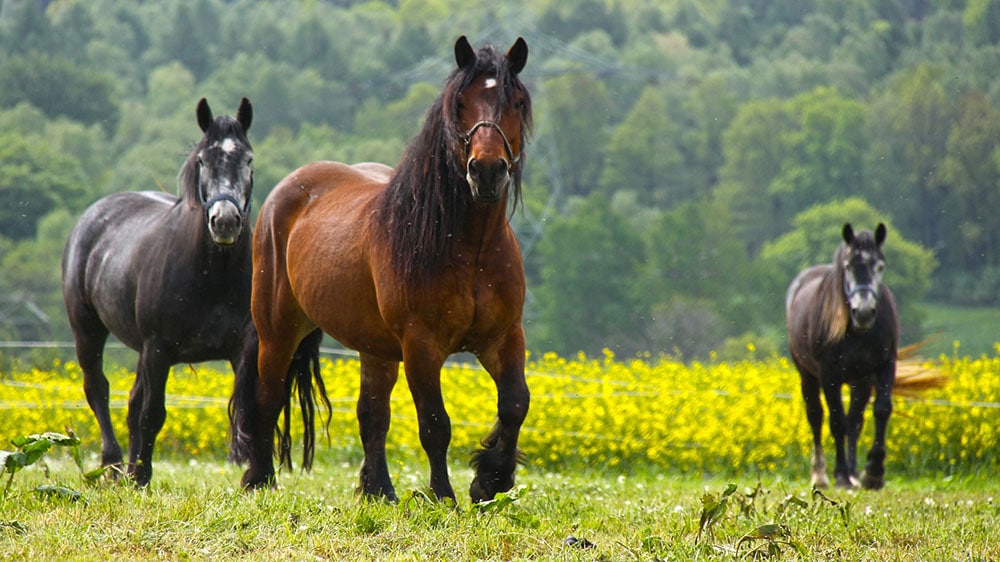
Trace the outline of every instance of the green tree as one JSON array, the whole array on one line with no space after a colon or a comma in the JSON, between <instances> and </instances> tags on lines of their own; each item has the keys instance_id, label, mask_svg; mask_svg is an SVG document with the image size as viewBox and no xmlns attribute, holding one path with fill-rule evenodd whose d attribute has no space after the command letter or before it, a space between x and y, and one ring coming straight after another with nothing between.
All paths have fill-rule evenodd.
<instances>
[{"instance_id":1,"label":"green tree","mask_svg":"<svg viewBox=\"0 0 1000 562\"><path fill-rule=\"evenodd\" d=\"M888 85L869 105L867 121L869 148L864 163L864 174L868 200L877 208L890 210L901 233L928 248L943 248L945 230L953 227L953 218L942 214L941 210L947 207L949 192L938 170L946 155L949 132L955 123L956 111L945 84L951 79L944 68L922 65L894 76Z\"/></svg>"},{"instance_id":2,"label":"green tree","mask_svg":"<svg viewBox=\"0 0 1000 562\"><path fill-rule=\"evenodd\" d=\"M85 176L79 162L75 158L53 150L44 139L37 137L28 137L13 133L2 133L0 137L0 235L16 241L34 238L39 219L57 208L80 208L84 194Z\"/></svg>"},{"instance_id":3,"label":"green tree","mask_svg":"<svg viewBox=\"0 0 1000 562\"><path fill-rule=\"evenodd\" d=\"M794 118L779 100L767 99L748 102L742 106L723 136L722 147L724 162L720 170L720 181L714 197L727 209L732 221L732 227L738 237L744 240L752 255L762 243L781 234L793 214L782 198L774 197L770 187L783 167L786 156L785 148L780 141L794 126Z\"/></svg>"},{"instance_id":4,"label":"green tree","mask_svg":"<svg viewBox=\"0 0 1000 562\"><path fill-rule=\"evenodd\" d=\"M1000 0L968 0L963 15L963 22L968 36L974 44L979 45L1000 43L1000 4Z\"/></svg>"},{"instance_id":5,"label":"green tree","mask_svg":"<svg viewBox=\"0 0 1000 562\"><path fill-rule=\"evenodd\" d=\"M777 319L768 317L778 299L772 298L775 276L758 272L746 253L745 245L731 229L726 210L717 204L702 202L688 202L664 213L644 232L647 260L643 269L641 294L646 297L652 319L649 331L649 344L652 349L666 352L677 351L685 357L705 357L711 351L718 349L726 338L753 331L758 333L771 329Z\"/></svg>"},{"instance_id":6,"label":"green tree","mask_svg":"<svg viewBox=\"0 0 1000 562\"><path fill-rule=\"evenodd\" d=\"M69 60L38 52L12 57L0 64L0 107L10 107L22 102L28 102L52 117L63 116L89 124L99 123L109 131L114 129L118 118L118 106L115 98L113 81L95 67L75 63Z\"/></svg>"},{"instance_id":7,"label":"green tree","mask_svg":"<svg viewBox=\"0 0 1000 562\"><path fill-rule=\"evenodd\" d=\"M608 120L606 109L610 103L604 83L592 74L581 72L572 72L545 81L535 97L539 102L536 106L536 122L541 123L538 134L549 142L555 153L547 156L546 165L557 167L567 196L588 194L596 188L602 165L601 151L606 141Z\"/></svg>"},{"instance_id":8,"label":"green tree","mask_svg":"<svg viewBox=\"0 0 1000 562\"><path fill-rule=\"evenodd\" d=\"M38 220L37 235L8 245L0 245L0 268L4 273L0 278L0 295L23 301L41 310L48 322L47 326L33 325L24 329L23 333L3 335L17 339L67 338L70 334L62 296L60 266L63 247L74 222L74 214L65 209L58 209Z\"/></svg>"},{"instance_id":9,"label":"green tree","mask_svg":"<svg viewBox=\"0 0 1000 562\"><path fill-rule=\"evenodd\" d=\"M811 205L860 192L863 187L862 164L867 142L863 106L860 102L843 98L832 89L822 88L785 101L769 100L745 104L724 137L725 161L717 199L728 207L736 222L737 230L753 254L760 245L785 231L796 214Z\"/></svg>"},{"instance_id":10,"label":"green tree","mask_svg":"<svg viewBox=\"0 0 1000 562\"><path fill-rule=\"evenodd\" d=\"M982 93L974 92L962 97L959 103L959 117L949 134L945 156L940 169L942 179L949 186L948 206L944 212L955 217L941 234L949 251L942 253L941 259L944 270L951 272L942 281L951 287L947 289L953 297L966 302L993 304L1000 301L1000 286L997 279L1000 272L1000 227L992 218L992 210L1000 207L1000 114Z\"/></svg>"},{"instance_id":11,"label":"green tree","mask_svg":"<svg viewBox=\"0 0 1000 562\"><path fill-rule=\"evenodd\" d=\"M613 131L608 142L606 164L601 173L600 184L605 195L623 189L637 192L645 203L667 208L678 204L693 197L692 186L683 181L683 157L681 149L675 143L680 137L677 124L672 121L662 92L659 88L647 87L624 120Z\"/></svg>"},{"instance_id":12,"label":"green tree","mask_svg":"<svg viewBox=\"0 0 1000 562\"><path fill-rule=\"evenodd\" d=\"M538 320L541 325L529 336L530 347L537 350L557 352L566 355L581 351L597 355L605 347L621 355L629 355L643 349L642 326L639 320L639 303L635 293L635 274L643 258L641 241L624 218L611 211L604 199L595 194L578 201L568 212L551 220L537 249L542 263L540 285L533 291L538 302Z\"/></svg>"}]
</instances>

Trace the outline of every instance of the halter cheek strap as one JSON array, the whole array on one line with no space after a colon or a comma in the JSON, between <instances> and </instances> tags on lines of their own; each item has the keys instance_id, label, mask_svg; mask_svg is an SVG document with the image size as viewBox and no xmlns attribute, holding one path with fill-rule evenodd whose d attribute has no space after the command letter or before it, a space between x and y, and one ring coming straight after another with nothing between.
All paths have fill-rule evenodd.
<instances>
[{"instance_id":1,"label":"halter cheek strap","mask_svg":"<svg viewBox=\"0 0 1000 562\"><path fill-rule=\"evenodd\" d=\"M507 136L497 122L484 120L476 123L465 133L461 137L464 144L465 152L465 160L468 162L471 149L471 143L473 135L482 127L488 127L497 131L503 141L505 150L508 158L508 172L513 171L520 158L520 154L514 156L512 148Z\"/></svg>"},{"instance_id":2,"label":"halter cheek strap","mask_svg":"<svg viewBox=\"0 0 1000 562\"><path fill-rule=\"evenodd\" d=\"M246 202L242 204L234 196L227 193L220 193L210 198L206 198L204 190L202 186L201 177L201 168L202 166L199 162L198 170L197 185L198 195L201 203L206 213L216 202L225 201L231 202L236 208L241 210L241 215L246 215L249 213L252 201L252 197L248 196ZM251 174L251 194L252 192L253 180Z\"/></svg>"}]
</instances>

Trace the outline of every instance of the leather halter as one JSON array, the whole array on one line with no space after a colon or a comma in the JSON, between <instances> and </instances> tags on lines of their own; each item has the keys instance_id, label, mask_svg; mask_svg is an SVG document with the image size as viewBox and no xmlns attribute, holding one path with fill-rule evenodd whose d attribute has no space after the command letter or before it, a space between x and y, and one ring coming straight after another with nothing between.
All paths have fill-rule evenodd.
<instances>
[{"instance_id":1,"label":"leather halter","mask_svg":"<svg viewBox=\"0 0 1000 562\"><path fill-rule=\"evenodd\" d=\"M476 123L465 133L460 137L464 144L465 154L465 160L468 164L471 148L471 143L473 135L482 127L488 127L494 129L500 136L503 141L505 150L508 158L508 173L513 171L520 158L520 153L516 157L513 153L512 148L507 136L497 122L484 120Z\"/></svg>"}]
</instances>

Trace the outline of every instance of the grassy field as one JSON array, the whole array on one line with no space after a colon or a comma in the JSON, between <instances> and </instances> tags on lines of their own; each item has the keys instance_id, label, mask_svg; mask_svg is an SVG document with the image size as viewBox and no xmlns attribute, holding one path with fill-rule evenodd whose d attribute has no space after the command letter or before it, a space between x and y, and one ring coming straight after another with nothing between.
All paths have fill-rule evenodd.
<instances>
[{"instance_id":1,"label":"grassy field","mask_svg":"<svg viewBox=\"0 0 1000 562\"><path fill-rule=\"evenodd\" d=\"M243 493L235 488L241 471L223 463L160 462L153 486L141 492L113 481L83 488L72 465L55 455L47 471L34 467L17 474L13 491L0 515L0 555L3 559L156 560L210 559L215 560L744 560L766 558L786 560L996 560L1000 555L996 534L1000 519L995 484L978 479L910 480L895 477L882 492L810 491L802 479L767 478L703 479L691 475L645 471L630 474L574 472L566 474L522 470L513 492L478 508L462 497L456 507L429 500L418 483L425 479L423 459L411 458L392 467L403 499L395 505L362 501L354 495L357 460L325 453L311 474L283 474L277 491ZM82 491L81 499L43 498L30 491L37 483L63 482ZM453 478L464 487L470 477L468 468L453 465Z\"/></svg>"},{"instance_id":2,"label":"grassy field","mask_svg":"<svg viewBox=\"0 0 1000 562\"><path fill-rule=\"evenodd\" d=\"M495 417L495 390L489 377L475 366L453 364L443 372L444 394L453 423L451 474L459 499L458 506L430 500L425 490L427 469L406 384L396 386L388 448L390 470L402 501L394 505L365 502L353 495L361 460L353 404L358 391L358 363L351 359L323 360L323 375L333 403L329 439L319 442L314 473L281 473L278 490L247 494L237 489L242 469L225 463L226 401L233 375L204 366L174 368L168 387L168 420L158 440L152 487L141 492L115 481L86 484L65 450L57 447L11 478L0 509L0 559L423 560L744 560L765 558L795 560L1000 560L996 529L1000 523L1000 498L994 498L1000 461L996 453L1000 424L1000 355L944 359L934 366L951 379L946 387L915 397L898 397L890 426L886 489L880 492L813 491L808 488L808 431L793 369L782 357L757 358L749 343L746 361L683 364L668 358L562 358L551 355L529 359L527 377L533 400L519 443L527 455L512 492L484 505L472 507L465 492L472 477L466 460ZM96 425L83 399L78 365L56 361L50 366L0 375L0 449L10 450L16 436L71 427L82 438L83 466L96 467L99 444ZM119 368L110 370L113 414L122 440L125 402L134 374ZM873 424L867 423L862 440L862 459Z\"/></svg>"},{"instance_id":3,"label":"grassy field","mask_svg":"<svg viewBox=\"0 0 1000 562\"><path fill-rule=\"evenodd\" d=\"M941 354L950 356L956 353L956 342L960 342L957 349L958 354L976 357L984 354L995 355L995 343L1000 340L1000 308L945 306L926 302L920 308L926 315L923 325L931 340L924 350L924 356L935 357Z\"/></svg>"}]
</instances>

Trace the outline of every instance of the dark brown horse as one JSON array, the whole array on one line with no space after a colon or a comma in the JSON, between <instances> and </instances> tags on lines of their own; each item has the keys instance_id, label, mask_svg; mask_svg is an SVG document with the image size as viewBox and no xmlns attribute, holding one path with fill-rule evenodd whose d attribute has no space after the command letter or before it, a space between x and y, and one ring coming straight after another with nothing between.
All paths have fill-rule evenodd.
<instances>
[{"instance_id":1,"label":"dark brown horse","mask_svg":"<svg viewBox=\"0 0 1000 562\"><path fill-rule=\"evenodd\" d=\"M102 439L102 464L109 467L123 464L122 451L113 430L109 405L109 385L103 370L103 350L109 334L140 353L135 381L130 394L127 418L129 440L127 473L141 486L150 483L155 440L166 418L165 389L171 365L212 360L229 360L235 372L245 372L243 378L256 377L256 361L246 359L258 348L250 313L252 249L249 216L252 195L253 153L247 134L253 118L252 104L244 97L235 117L213 115L205 98L198 103L195 114L203 135L185 160L178 177L178 196L160 192L125 192L110 195L94 203L80 218L67 240L62 262L64 299L84 380L85 396L99 423ZM303 464L307 467L311 461L313 399L310 367L318 358L318 340L310 337L289 367L288 385L297 384L304 415L306 448ZM285 430L282 434L282 461L290 465L287 409Z\"/></svg>"},{"instance_id":2,"label":"dark brown horse","mask_svg":"<svg viewBox=\"0 0 1000 562\"><path fill-rule=\"evenodd\" d=\"M849 223L842 228L843 241L834 255L833 263L814 266L800 273L789 286L786 302L787 322L790 354L800 373L802 394L813 435L812 473L811 484L817 487L827 487L826 463L821 442L821 432L824 413L820 397L821 389L829 409L830 427L836 446L835 480L837 487L852 488L881 489L884 485L885 438L887 425L892 409L892 394L895 378L899 328L897 309L892 292L882 281L885 259L881 249L886 237L886 227L880 223L874 233L867 231L855 233ZM867 464L859 479L857 471L857 448L865 411L874 389L875 397L873 409L875 424L874 442L868 454ZM844 383L850 388L850 409L845 415L841 393Z\"/></svg>"},{"instance_id":3,"label":"dark brown horse","mask_svg":"<svg viewBox=\"0 0 1000 562\"><path fill-rule=\"evenodd\" d=\"M390 420L390 397L401 361L418 414L420 439L430 461L430 486L438 497L455 498L446 463L452 428L442 399L440 371L449 354L460 351L474 352L497 386L498 421L473 459L478 472L469 490L473 501L482 501L513 487L519 431L530 402L524 375L525 343L522 322L525 282L521 253L507 218L508 201L518 202L525 139L531 129L531 97L518 77L527 60L527 45L520 37L505 54L490 46L475 51L463 36L454 44L457 67L425 117L425 122L395 170L380 164L311 163L293 172L275 187L262 208L255 233L252 314L260 336L258 387L253 414L244 416L242 431L254 436L242 485L260 488L274 481L271 448L275 419L286 398L283 378L298 343L318 327L361 355L361 389L356 407L364 453L359 490L366 495L397 498L387 467L385 447Z\"/></svg>"}]
</instances>

